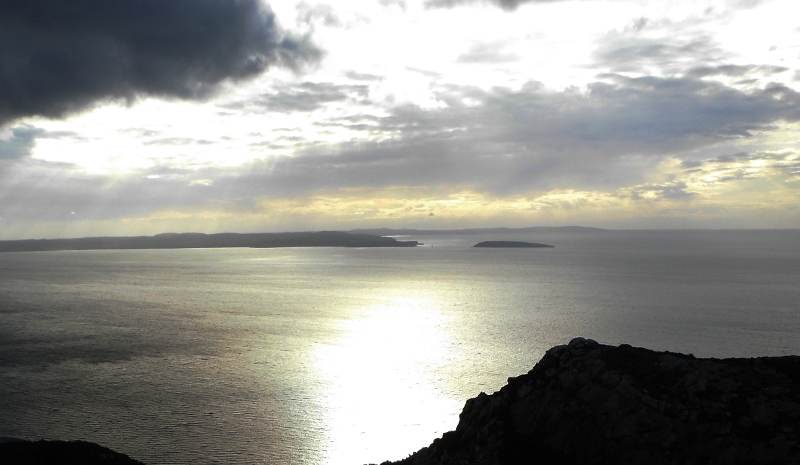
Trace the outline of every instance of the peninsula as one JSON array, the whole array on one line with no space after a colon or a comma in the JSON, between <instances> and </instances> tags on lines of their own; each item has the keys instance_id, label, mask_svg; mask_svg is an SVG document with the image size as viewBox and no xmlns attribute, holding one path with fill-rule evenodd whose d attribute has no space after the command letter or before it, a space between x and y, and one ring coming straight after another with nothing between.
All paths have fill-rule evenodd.
<instances>
[{"instance_id":1,"label":"peninsula","mask_svg":"<svg viewBox=\"0 0 800 465\"><path fill-rule=\"evenodd\" d=\"M518 241L484 241L476 244L474 247L481 248L553 248L554 246L545 244L528 242Z\"/></svg>"},{"instance_id":2,"label":"peninsula","mask_svg":"<svg viewBox=\"0 0 800 465\"><path fill-rule=\"evenodd\" d=\"M48 239L0 241L0 252L56 251L73 250L157 249L212 248L246 247L253 248L302 247L415 247L420 244L416 241L399 241L394 238L368 234L357 234L335 231L312 232L260 233L241 234L235 233L206 234L198 233L168 233L151 236L121 237L93 237L66 239Z\"/></svg>"}]
</instances>

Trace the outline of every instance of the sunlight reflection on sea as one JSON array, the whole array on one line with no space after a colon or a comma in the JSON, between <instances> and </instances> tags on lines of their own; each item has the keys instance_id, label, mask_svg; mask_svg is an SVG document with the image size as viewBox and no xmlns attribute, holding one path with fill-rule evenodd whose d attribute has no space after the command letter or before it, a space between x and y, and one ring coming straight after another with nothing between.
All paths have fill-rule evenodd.
<instances>
[{"instance_id":1,"label":"sunlight reflection on sea","mask_svg":"<svg viewBox=\"0 0 800 465\"><path fill-rule=\"evenodd\" d=\"M455 427L459 403L438 390L435 374L437 369L451 359L448 323L433 299L411 289L406 290L388 289L387 295L379 298L378 304L362 310L353 319L342 322L342 336L333 344L319 345L316 351L317 365L326 386L320 399L326 410L326 432L328 448L325 452L325 463L336 464L366 463L371 460L403 458L412 450L425 446L434 438Z\"/></svg>"}]
</instances>

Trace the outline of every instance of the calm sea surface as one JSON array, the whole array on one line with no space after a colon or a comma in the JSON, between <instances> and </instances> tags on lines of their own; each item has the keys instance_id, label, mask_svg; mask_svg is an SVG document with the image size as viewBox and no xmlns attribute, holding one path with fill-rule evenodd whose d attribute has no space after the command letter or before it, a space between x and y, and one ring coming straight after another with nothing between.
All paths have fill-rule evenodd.
<instances>
[{"instance_id":1,"label":"calm sea surface","mask_svg":"<svg viewBox=\"0 0 800 465\"><path fill-rule=\"evenodd\" d=\"M455 426L465 399L501 388L507 378L528 371L548 348L576 336L715 357L800 354L800 231L616 231L568 234L407 237L426 243L417 249L241 249L61 252L0 254L0 435L37 439L80 439L97 442L150 464L358 464L403 458ZM473 243L489 239L528 240L556 245L554 249L472 249Z\"/></svg>"}]
</instances>

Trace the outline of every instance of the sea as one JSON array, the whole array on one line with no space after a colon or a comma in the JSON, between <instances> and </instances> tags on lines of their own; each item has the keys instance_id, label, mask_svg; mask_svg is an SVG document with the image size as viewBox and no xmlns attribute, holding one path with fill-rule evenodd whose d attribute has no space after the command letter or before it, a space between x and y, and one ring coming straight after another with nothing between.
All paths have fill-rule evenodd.
<instances>
[{"instance_id":1,"label":"sea","mask_svg":"<svg viewBox=\"0 0 800 465\"><path fill-rule=\"evenodd\" d=\"M549 348L580 336L615 345L622 344L721 358L800 354L800 230L601 231L403 236L399 240L417 240L425 244L416 248L335 248L128 250L0 253L0 436L30 439L86 440L104 445L148 464L363 464L402 459L456 426L465 401L481 392L494 393L512 377L529 371ZM485 249L471 247L482 240L520 240L551 244L555 248Z\"/></svg>"}]
</instances>

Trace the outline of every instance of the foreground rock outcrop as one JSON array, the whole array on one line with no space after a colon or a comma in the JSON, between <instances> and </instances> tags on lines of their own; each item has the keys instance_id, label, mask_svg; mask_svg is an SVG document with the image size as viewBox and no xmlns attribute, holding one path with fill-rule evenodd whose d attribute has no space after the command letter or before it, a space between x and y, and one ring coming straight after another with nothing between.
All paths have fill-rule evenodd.
<instances>
[{"instance_id":1,"label":"foreground rock outcrop","mask_svg":"<svg viewBox=\"0 0 800 465\"><path fill-rule=\"evenodd\" d=\"M22 441L17 441L0 443L0 464L9 465L145 465L125 455L93 443L82 441L49 441L41 440L36 442Z\"/></svg>"},{"instance_id":2,"label":"foreground rock outcrop","mask_svg":"<svg viewBox=\"0 0 800 465\"><path fill-rule=\"evenodd\" d=\"M481 394L465 403L457 429L396 464L411 465L454 464L770 464L800 464L800 356L739 359L700 359L678 353L658 352L626 345L614 347L577 337L567 346L553 347L529 373L509 380L507 385L492 395Z\"/></svg>"}]
</instances>

